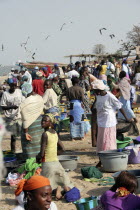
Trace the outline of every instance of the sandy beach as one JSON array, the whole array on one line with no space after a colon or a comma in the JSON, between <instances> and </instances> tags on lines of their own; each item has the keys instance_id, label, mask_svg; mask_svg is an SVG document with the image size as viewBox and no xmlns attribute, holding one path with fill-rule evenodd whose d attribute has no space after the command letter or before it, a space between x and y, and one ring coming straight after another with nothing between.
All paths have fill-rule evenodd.
<instances>
[{"instance_id":1,"label":"sandy beach","mask_svg":"<svg viewBox=\"0 0 140 210\"><path fill-rule=\"evenodd\" d=\"M77 155L79 158L78 162L78 166L76 170L68 173L76 187L81 191L81 197L84 198L93 195L97 196L100 195L108 189L110 188L110 185L102 186L98 186L99 183L95 182L95 183L88 182L83 180L81 173L81 168L85 166L94 166L96 165L98 161L98 157L96 155L96 148L92 148L90 143L89 145L88 140L90 141L91 138L89 133L86 140L81 142L82 141L78 141L78 140L74 142L70 141L70 137L68 133L61 133L62 140L64 145L66 149L67 150L65 154L68 155ZM9 185L5 184L5 180L3 180L2 183L2 199L1 203L0 210L5 210L3 209L9 210L13 209L17 204L16 200L15 199L14 192L15 188L9 186ZM74 204L70 203L66 203L64 199L60 201L55 201L56 205L57 203L58 210L76 210L76 208ZM10 149L10 144L9 135L7 134L4 139L2 143L2 150L6 150ZM134 165L130 164L132 165L128 165L128 169L140 169L140 165L138 164ZM21 152L21 146L20 141L17 141L16 148L16 152ZM105 177L111 177L113 173L103 173L104 178ZM139 130L140 128L140 115L137 114L138 124Z\"/></svg>"}]
</instances>

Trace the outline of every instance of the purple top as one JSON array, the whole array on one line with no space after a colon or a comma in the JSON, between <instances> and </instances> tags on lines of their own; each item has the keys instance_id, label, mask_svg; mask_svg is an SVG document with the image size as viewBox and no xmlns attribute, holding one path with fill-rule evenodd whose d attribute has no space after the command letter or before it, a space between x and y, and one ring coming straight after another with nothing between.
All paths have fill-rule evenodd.
<instances>
[{"instance_id":1,"label":"purple top","mask_svg":"<svg viewBox=\"0 0 140 210\"><path fill-rule=\"evenodd\" d=\"M102 205L104 206L104 210L133 210L140 209L140 197L138 196L132 195L134 194L129 194L128 196L122 197L117 197L115 196L115 192L113 192L109 190L107 191L102 195L101 200Z\"/></svg>"}]
</instances>

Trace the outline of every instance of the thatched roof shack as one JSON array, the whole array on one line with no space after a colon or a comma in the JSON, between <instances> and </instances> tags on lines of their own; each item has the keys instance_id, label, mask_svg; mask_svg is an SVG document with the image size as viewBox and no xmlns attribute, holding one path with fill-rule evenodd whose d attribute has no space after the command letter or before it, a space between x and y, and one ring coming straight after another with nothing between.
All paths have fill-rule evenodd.
<instances>
[{"instance_id":1,"label":"thatched roof shack","mask_svg":"<svg viewBox=\"0 0 140 210\"><path fill-rule=\"evenodd\" d=\"M46 65L50 65L48 66L53 67L55 63L49 62L45 62L37 61L39 62L35 61L33 62L23 63L19 63L24 67L30 69L34 69L36 65L37 66L40 68L42 68L46 66ZM67 66L67 64L61 63L57 63L60 67L65 66Z\"/></svg>"}]
</instances>

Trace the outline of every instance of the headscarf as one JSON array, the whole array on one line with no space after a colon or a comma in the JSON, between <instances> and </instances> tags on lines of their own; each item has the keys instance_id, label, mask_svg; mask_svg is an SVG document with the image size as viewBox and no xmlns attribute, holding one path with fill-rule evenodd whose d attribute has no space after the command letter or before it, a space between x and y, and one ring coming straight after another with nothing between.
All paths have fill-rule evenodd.
<instances>
[{"instance_id":1,"label":"headscarf","mask_svg":"<svg viewBox=\"0 0 140 210\"><path fill-rule=\"evenodd\" d=\"M46 116L48 116L53 124L57 123L56 122L56 120L53 114L49 113L47 113Z\"/></svg>"},{"instance_id":2,"label":"headscarf","mask_svg":"<svg viewBox=\"0 0 140 210\"><path fill-rule=\"evenodd\" d=\"M92 88L94 89L105 90L106 88L102 80L99 80L98 79L94 80L91 84Z\"/></svg>"},{"instance_id":3,"label":"headscarf","mask_svg":"<svg viewBox=\"0 0 140 210\"><path fill-rule=\"evenodd\" d=\"M19 183L17 188L15 192L16 197L17 196L21 194L20 193L23 191L29 191L33 190L46 186L50 186L50 182L48 178L42 176L38 176L37 175L33 176L29 179L25 180L27 179L22 179Z\"/></svg>"},{"instance_id":4,"label":"headscarf","mask_svg":"<svg viewBox=\"0 0 140 210\"><path fill-rule=\"evenodd\" d=\"M130 193L125 187L121 187L116 190L116 195L119 197L124 197L129 195Z\"/></svg>"},{"instance_id":5,"label":"headscarf","mask_svg":"<svg viewBox=\"0 0 140 210\"><path fill-rule=\"evenodd\" d=\"M43 75L43 73L41 71L37 71L36 74L38 77L42 77Z\"/></svg>"},{"instance_id":6,"label":"headscarf","mask_svg":"<svg viewBox=\"0 0 140 210\"><path fill-rule=\"evenodd\" d=\"M28 77L26 75L22 77L22 81L28 80Z\"/></svg>"},{"instance_id":7,"label":"headscarf","mask_svg":"<svg viewBox=\"0 0 140 210\"><path fill-rule=\"evenodd\" d=\"M36 70L39 70L39 67L37 66L36 65L34 69Z\"/></svg>"},{"instance_id":8,"label":"headscarf","mask_svg":"<svg viewBox=\"0 0 140 210\"><path fill-rule=\"evenodd\" d=\"M52 73L54 74L50 74L48 77L48 79L52 79L58 76L56 75L58 74Z\"/></svg>"},{"instance_id":9,"label":"headscarf","mask_svg":"<svg viewBox=\"0 0 140 210\"><path fill-rule=\"evenodd\" d=\"M55 62L54 67L58 67L58 64L56 63Z\"/></svg>"},{"instance_id":10,"label":"headscarf","mask_svg":"<svg viewBox=\"0 0 140 210\"><path fill-rule=\"evenodd\" d=\"M32 85L27 82L23 82L25 83L21 86L22 93L26 98L28 94L32 93L33 89Z\"/></svg>"},{"instance_id":11,"label":"headscarf","mask_svg":"<svg viewBox=\"0 0 140 210\"><path fill-rule=\"evenodd\" d=\"M42 70L48 70L48 68L47 67L43 67Z\"/></svg>"}]
</instances>

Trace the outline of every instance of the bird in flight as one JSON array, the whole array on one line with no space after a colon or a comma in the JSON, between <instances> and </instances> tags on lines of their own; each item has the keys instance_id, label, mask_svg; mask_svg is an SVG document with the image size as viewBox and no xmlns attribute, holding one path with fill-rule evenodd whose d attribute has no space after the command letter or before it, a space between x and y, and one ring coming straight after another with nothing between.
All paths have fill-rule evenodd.
<instances>
[{"instance_id":1,"label":"bird in flight","mask_svg":"<svg viewBox=\"0 0 140 210\"><path fill-rule=\"evenodd\" d=\"M21 43L21 47L24 46L24 48L25 48L27 44L29 39L31 38L28 36L26 42L25 43Z\"/></svg>"},{"instance_id":2,"label":"bird in flight","mask_svg":"<svg viewBox=\"0 0 140 210\"><path fill-rule=\"evenodd\" d=\"M34 57L36 53L33 53L32 56L33 61L35 58L36 57Z\"/></svg>"},{"instance_id":3,"label":"bird in flight","mask_svg":"<svg viewBox=\"0 0 140 210\"><path fill-rule=\"evenodd\" d=\"M111 38L112 40L115 36L116 35L112 34L108 36L112 37Z\"/></svg>"},{"instance_id":4,"label":"bird in flight","mask_svg":"<svg viewBox=\"0 0 140 210\"><path fill-rule=\"evenodd\" d=\"M2 51L4 51L4 45L2 43Z\"/></svg>"},{"instance_id":5,"label":"bird in flight","mask_svg":"<svg viewBox=\"0 0 140 210\"><path fill-rule=\"evenodd\" d=\"M50 37L52 36L48 35L45 39L46 40Z\"/></svg>"},{"instance_id":6,"label":"bird in flight","mask_svg":"<svg viewBox=\"0 0 140 210\"><path fill-rule=\"evenodd\" d=\"M119 40L118 43L123 42L123 40Z\"/></svg>"},{"instance_id":7,"label":"bird in flight","mask_svg":"<svg viewBox=\"0 0 140 210\"><path fill-rule=\"evenodd\" d=\"M67 23L65 23L64 22L60 29L61 32L63 28L66 24Z\"/></svg>"},{"instance_id":8,"label":"bird in flight","mask_svg":"<svg viewBox=\"0 0 140 210\"><path fill-rule=\"evenodd\" d=\"M100 29L99 30L99 31L102 36L102 30L108 30L106 28L102 28Z\"/></svg>"}]
</instances>

